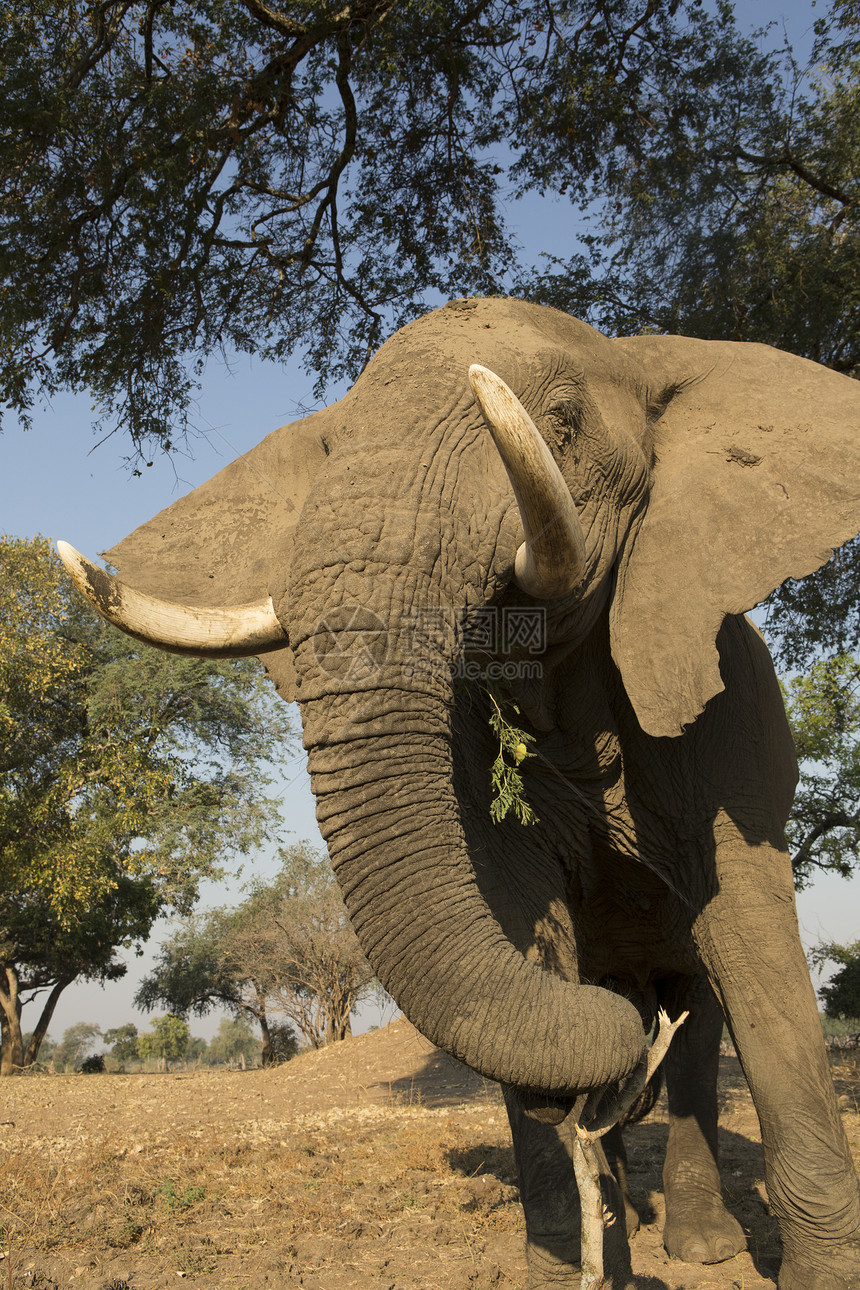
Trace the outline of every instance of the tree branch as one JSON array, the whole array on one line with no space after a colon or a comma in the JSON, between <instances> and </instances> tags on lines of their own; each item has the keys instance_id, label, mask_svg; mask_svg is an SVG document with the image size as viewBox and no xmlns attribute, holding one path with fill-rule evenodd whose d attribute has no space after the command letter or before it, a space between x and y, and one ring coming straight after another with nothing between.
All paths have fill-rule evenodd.
<instances>
[{"instance_id":1,"label":"tree branch","mask_svg":"<svg viewBox=\"0 0 860 1290\"><path fill-rule=\"evenodd\" d=\"M69 90L77 89L87 74L111 48L115 41L126 13L132 6L135 0L120 0L119 5L116 0L105 0L94 13L95 39L85 53L69 74L66 84ZM114 6L117 10L108 21L105 16Z\"/></svg>"},{"instance_id":2,"label":"tree branch","mask_svg":"<svg viewBox=\"0 0 860 1290\"><path fill-rule=\"evenodd\" d=\"M860 829L860 812L850 815L844 812L831 812L811 829L792 858L792 870L796 875L806 863L817 863L811 853L812 848L819 839L835 828L847 828Z\"/></svg>"},{"instance_id":3,"label":"tree branch","mask_svg":"<svg viewBox=\"0 0 860 1290\"><path fill-rule=\"evenodd\" d=\"M748 163L768 170L777 167L786 167L815 191L838 202L847 207L857 206L858 199L842 189L838 188L816 175L806 166L795 158L787 147L780 153L769 155L759 155L748 152L742 148L738 147L733 150L734 156Z\"/></svg>"}]
</instances>

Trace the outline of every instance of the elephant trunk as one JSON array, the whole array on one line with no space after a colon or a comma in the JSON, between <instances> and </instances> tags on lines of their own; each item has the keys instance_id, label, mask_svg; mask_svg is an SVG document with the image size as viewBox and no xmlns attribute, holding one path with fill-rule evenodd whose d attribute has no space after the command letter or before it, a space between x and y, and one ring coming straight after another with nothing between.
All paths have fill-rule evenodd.
<instances>
[{"instance_id":1,"label":"elephant trunk","mask_svg":"<svg viewBox=\"0 0 860 1290\"><path fill-rule=\"evenodd\" d=\"M400 687L301 703L318 819L358 938L382 984L424 1036L489 1078L550 1095L567 1096L622 1080L638 1066L644 1047L642 1024L636 1010L624 999L597 987L570 984L526 959L505 936L479 890L468 853L453 784L449 708L437 695Z\"/></svg>"}]
</instances>

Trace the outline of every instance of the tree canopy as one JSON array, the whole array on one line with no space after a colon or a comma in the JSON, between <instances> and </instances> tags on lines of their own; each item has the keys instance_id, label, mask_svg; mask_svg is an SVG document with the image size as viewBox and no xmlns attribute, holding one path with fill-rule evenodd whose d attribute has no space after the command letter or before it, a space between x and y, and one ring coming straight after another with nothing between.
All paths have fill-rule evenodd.
<instances>
[{"instance_id":1,"label":"tree canopy","mask_svg":"<svg viewBox=\"0 0 860 1290\"><path fill-rule=\"evenodd\" d=\"M836 0L830 20L821 19L815 78L807 80L770 44L740 30L729 3L673 0L355 0L335 8L318 0L269 5L259 0L140 0L38 0L8 10L2 50L3 148L0 152L0 261L2 265L0 387L5 402L26 416L36 390L90 389L109 423L120 421L139 452L172 445L187 423L189 399L207 356L225 349L280 359L298 351L320 387L356 372L388 332L438 301L465 294L515 293L554 303L606 326L659 328L768 339L848 370L856 360L856 0ZM566 203L574 244L583 211L591 212L592 236L567 264L536 268L510 228L511 199L527 191Z\"/></svg>"},{"instance_id":2,"label":"tree canopy","mask_svg":"<svg viewBox=\"0 0 860 1290\"><path fill-rule=\"evenodd\" d=\"M819 659L805 672L783 683L783 694L801 768L801 776L787 830L796 885L800 889L809 884L817 868L825 868L849 878L860 860L860 663L853 655L840 655Z\"/></svg>"},{"instance_id":3,"label":"tree canopy","mask_svg":"<svg viewBox=\"0 0 860 1290\"><path fill-rule=\"evenodd\" d=\"M271 695L257 661L193 660L146 649L102 621L78 596L45 539L0 539L0 1024L2 1032L1 1072L33 1061L61 991L77 977L104 982L125 973L116 950L142 944L160 912L191 908L201 878L215 876L278 830L279 810L267 794L267 763L278 761L291 744L288 710ZM43 991L49 992L26 1053L22 1049L20 1022L22 1004Z\"/></svg>"},{"instance_id":4,"label":"tree canopy","mask_svg":"<svg viewBox=\"0 0 860 1290\"><path fill-rule=\"evenodd\" d=\"M713 46L699 45L696 24L674 48L661 48L649 66L636 124L623 146L608 157L603 178L604 202L594 209L597 232L590 237L598 287L594 304L594 319L610 333L632 334L645 328L697 337L766 342L850 374L860 367L860 9L855 0L835 0L827 17L818 18L810 67L799 66L789 48L759 49L724 18L713 20ZM576 313L582 259L577 258L534 284L533 290L552 288L556 302ZM678 82L679 67L687 69L690 79Z\"/></svg>"}]
</instances>

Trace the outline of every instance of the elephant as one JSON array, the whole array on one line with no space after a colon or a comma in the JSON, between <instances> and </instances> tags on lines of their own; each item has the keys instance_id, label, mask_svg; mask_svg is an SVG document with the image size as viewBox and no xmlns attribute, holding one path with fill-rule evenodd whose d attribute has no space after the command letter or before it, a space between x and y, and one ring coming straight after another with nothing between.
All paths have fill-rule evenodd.
<instances>
[{"instance_id":1,"label":"elephant","mask_svg":"<svg viewBox=\"0 0 860 1290\"><path fill-rule=\"evenodd\" d=\"M769 1204L779 1223L783 1249L779 1290L856 1290L860 1285L860 1192L832 1089L815 999L799 938L785 828L797 777L791 738L768 649L746 614L787 578L807 575L860 529L860 384L768 345L649 334L611 339L565 313L519 300L465 298L425 314L388 339L343 399L274 434L105 554L117 577L63 548L72 576L108 619L150 644L195 654L259 654L282 697L299 703L319 824L360 942L381 982L424 1036L503 1087L517 1156L531 1290L578 1285L572 1111L636 1077L657 1007L690 1012L664 1064L671 1122L664 1172L667 1252L690 1261L719 1262L743 1249L744 1234L723 1203L717 1157L716 1068L725 1017L760 1117ZM609 1278L615 1288L633 1283L622 1253ZM499 810L499 746L511 810Z\"/></svg>"}]
</instances>

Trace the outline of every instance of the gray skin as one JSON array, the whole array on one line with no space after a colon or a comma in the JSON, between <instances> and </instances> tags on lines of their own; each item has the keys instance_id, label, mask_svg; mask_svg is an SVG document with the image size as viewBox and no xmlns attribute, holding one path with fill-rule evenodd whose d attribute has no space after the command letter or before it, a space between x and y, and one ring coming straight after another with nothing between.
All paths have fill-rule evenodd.
<instances>
[{"instance_id":1,"label":"gray skin","mask_svg":"<svg viewBox=\"0 0 860 1290\"><path fill-rule=\"evenodd\" d=\"M671 1123L664 1177L668 1253L691 1261L719 1262L744 1247L744 1235L723 1204L717 1164L716 1069L722 1014L727 1018L760 1117L769 1202L780 1223L784 1250L779 1290L855 1290L860 1284L860 1194L835 1100L795 914L791 871L783 831L797 776L789 732L767 648L742 614L787 577L808 573L860 527L860 390L855 382L769 348L655 337L613 342L567 316L514 301L459 301L412 324L388 341L344 401L285 430L108 553L126 583L186 603L224 603L271 593L290 646L263 659L284 697L298 696L319 822L360 941L380 978L414 1024L435 1043L505 1086L526 1216L531 1289L578 1286L578 1240L569 1110L578 1093L622 1082L638 1068L657 1005L691 1012L665 1063ZM522 527L510 484L466 381L472 361L502 376L532 415L579 506L588 566L581 586L554 601L535 603L512 580ZM490 767L499 749L489 725L488 667L507 664L507 715L536 738L521 774L540 823L491 822ZM478 645L482 610L545 610L545 647ZM608 1262L614 1290L633 1284L617 1223ZM622 1206L606 1170L607 1200Z\"/></svg>"}]
</instances>

